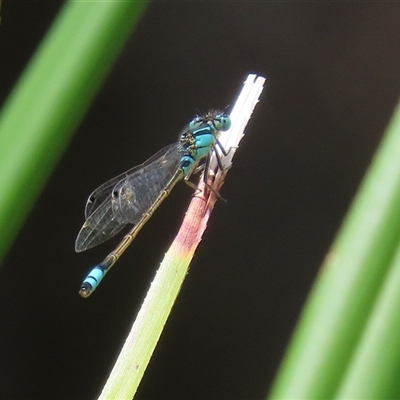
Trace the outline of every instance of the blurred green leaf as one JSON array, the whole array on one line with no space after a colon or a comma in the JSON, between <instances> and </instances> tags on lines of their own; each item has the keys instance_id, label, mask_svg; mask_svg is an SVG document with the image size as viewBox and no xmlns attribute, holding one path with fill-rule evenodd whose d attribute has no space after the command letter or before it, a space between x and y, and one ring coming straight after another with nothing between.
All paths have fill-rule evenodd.
<instances>
[{"instance_id":1,"label":"blurred green leaf","mask_svg":"<svg viewBox=\"0 0 400 400\"><path fill-rule=\"evenodd\" d=\"M0 116L0 260L4 256L51 171L66 145L74 129L81 119L126 40L137 22L147 3L146 1L114 1L102 2L89 0L84 2L72 1L66 3L51 27L5 104Z\"/></svg>"}]
</instances>

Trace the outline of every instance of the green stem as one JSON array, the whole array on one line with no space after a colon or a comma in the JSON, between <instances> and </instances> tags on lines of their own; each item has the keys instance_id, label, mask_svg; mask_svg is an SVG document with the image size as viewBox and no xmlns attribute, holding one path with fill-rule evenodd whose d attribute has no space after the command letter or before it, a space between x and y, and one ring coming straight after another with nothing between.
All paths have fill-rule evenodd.
<instances>
[{"instance_id":1,"label":"green stem","mask_svg":"<svg viewBox=\"0 0 400 400\"><path fill-rule=\"evenodd\" d=\"M189 268L190 262L206 228L208 220L217 197L211 192L205 193L203 184L201 193L193 197L178 234L165 256L153 281L125 343L99 398L104 400L113 399L132 399L135 394L162 332L165 324L174 304Z\"/></svg>"},{"instance_id":2,"label":"green stem","mask_svg":"<svg viewBox=\"0 0 400 400\"><path fill-rule=\"evenodd\" d=\"M0 259L4 256L34 201L40 192L52 168L66 145L73 130L79 122L131 31L143 10L146 2L126 1L116 1L100 2L90 0L83 2L71 1L65 4L7 101L0 115L0 169L1 173L0 188Z\"/></svg>"},{"instance_id":3,"label":"green stem","mask_svg":"<svg viewBox=\"0 0 400 400\"><path fill-rule=\"evenodd\" d=\"M216 192L205 189L203 178L201 176L199 185L190 204L179 232L159 268L130 332L108 379L99 399L131 399L134 395L146 369L188 271L190 262L205 230L216 200ZM232 125L231 130L222 132L219 137L220 143L237 148L250 117L262 91L265 78L250 74L247 78L231 113ZM208 177L214 189L218 192L223 184L229 168L223 171L219 170L215 175ZM230 167L233 154L222 157L222 164ZM210 166L216 164L216 158L215 153L211 158Z\"/></svg>"},{"instance_id":4,"label":"green stem","mask_svg":"<svg viewBox=\"0 0 400 400\"><path fill-rule=\"evenodd\" d=\"M347 366L354 352L397 247L399 239L400 210L400 108L398 106L380 148L333 246L325 261L321 273L307 303L272 390L270 398L302 398L306 399L333 398Z\"/></svg>"},{"instance_id":5,"label":"green stem","mask_svg":"<svg viewBox=\"0 0 400 400\"><path fill-rule=\"evenodd\" d=\"M400 398L400 382L398 378L400 363L400 342L399 338L400 326L400 247L399 245L395 259L382 287L373 310L366 326L364 333L359 342L358 346L337 394L336 399L395 399Z\"/></svg>"}]
</instances>

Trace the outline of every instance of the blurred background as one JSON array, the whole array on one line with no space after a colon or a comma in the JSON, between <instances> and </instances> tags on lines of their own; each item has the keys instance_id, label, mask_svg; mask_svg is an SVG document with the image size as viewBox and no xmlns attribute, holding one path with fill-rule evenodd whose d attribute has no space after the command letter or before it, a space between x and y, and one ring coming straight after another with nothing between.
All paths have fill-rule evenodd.
<instances>
[{"instance_id":1,"label":"blurred background","mask_svg":"<svg viewBox=\"0 0 400 400\"><path fill-rule=\"evenodd\" d=\"M0 270L0 399L93 399L99 394L161 260L178 229L192 193L187 185L179 184L142 231L92 297L83 300L78 294L79 285L90 268L112 250L121 237L80 255L74 252L74 240L84 220L84 204L91 191L108 179L140 163L177 138L179 131L198 111L231 105L250 71L269 78L221 193L229 202L217 204L174 309L135 399L263 399L270 387L314 279L376 150L400 94L400 4L389 2L179 2L159 1L151 3L52 175ZM59 2L23 2L4 2L0 30L0 104L6 98L63 3Z\"/></svg>"}]
</instances>

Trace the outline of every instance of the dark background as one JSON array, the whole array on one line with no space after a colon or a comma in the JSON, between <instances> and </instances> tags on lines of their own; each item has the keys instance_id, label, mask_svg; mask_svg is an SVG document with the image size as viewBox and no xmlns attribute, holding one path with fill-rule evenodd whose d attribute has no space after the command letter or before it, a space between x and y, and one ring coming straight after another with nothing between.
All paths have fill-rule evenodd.
<instances>
[{"instance_id":1,"label":"dark background","mask_svg":"<svg viewBox=\"0 0 400 400\"><path fill-rule=\"evenodd\" d=\"M179 2L159 1L151 4L57 166L2 266L0 284L0 399L93 399L99 394L161 259L177 230L192 193L186 185L178 185L92 297L84 300L76 293L86 272L112 249L117 240L82 254L74 254L74 240L84 218L83 211L87 196L97 185L143 161L171 141L198 110L231 104L248 72L255 72L269 78L222 191L229 203L218 203L171 316L137 394L136 399L262 399L267 393L308 293L328 249L376 149L400 93L400 4L392 2ZM51 2L4 2L0 30L0 102L5 99L62 4Z\"/></svg>"}]
</instances>

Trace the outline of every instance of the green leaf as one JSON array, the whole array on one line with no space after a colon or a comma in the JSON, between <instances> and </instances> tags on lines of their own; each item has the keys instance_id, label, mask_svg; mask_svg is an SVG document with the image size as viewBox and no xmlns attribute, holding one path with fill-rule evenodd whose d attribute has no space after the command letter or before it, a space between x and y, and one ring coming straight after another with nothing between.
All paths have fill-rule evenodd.
<instances>
[{"instance_id":1,"label":"green leaf","mask_svg":"<svg viewBox=\"0 0 400 400\"><path fill-rule=\"evenodd\" d=\"M89 0L84 2L72 1L65 4L7 101L0 115L0 257L0 261L8 249L43 186L53 167L60 156L74 130L84 114L102 82L144 9L147 1L112 1L102 2Z\"/></svg>"},{"instance_id":2,"label":"green leaf","mask_svg":"<svg viewBox=\"0 0 400 400\"><path fill-rule=\"evenodd\" d=\"M382 292L391 263L398 246L400 234L400 107L398 107L388 128L384 139L364 180L339 234L325 261L320 275L309 298L270 395L270 399L281 398L325 399L334 397L345 375L347 369L356 353L366 325L373 312L378 297L385 296ZM389 313L385 318L392 318Z\"/></svg>"}]
</instances>

